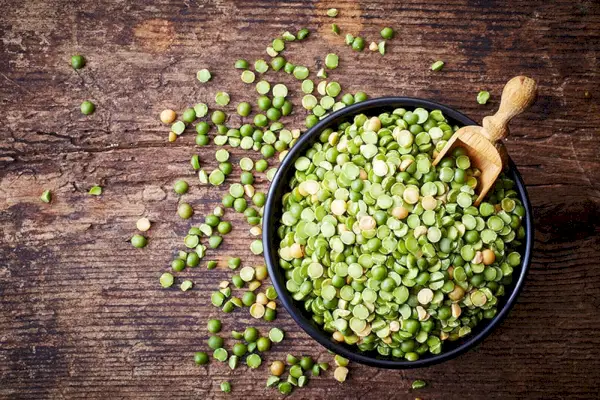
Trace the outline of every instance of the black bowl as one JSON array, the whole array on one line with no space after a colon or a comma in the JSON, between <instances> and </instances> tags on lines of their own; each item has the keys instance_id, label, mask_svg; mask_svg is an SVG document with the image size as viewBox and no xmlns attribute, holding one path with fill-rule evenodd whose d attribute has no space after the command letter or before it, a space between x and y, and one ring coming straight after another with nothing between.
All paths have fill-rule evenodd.
<instances>
[{"instance_id":1,"label":"black bowl","mask_svg":"<svg viewBox=\"0 0 600 400\"><path fill-rule=\"evenodd\" d=\"M376 367L400 369L430 366L456 357L477 345L495 329L506 316L514 304L523 286L529 267L533 245L532 210L523 181L512 160L507 175L516 182L517 191L525 209L524 226L526 230L525 248L521 267L512 284L506 288L506 294L499 299L497 315L492 319L483 321L467 336L456 342L444 342L442 354L437 355L426 355L416 361L412 362L381 356L376 351L362 352L356 347L333 341L328 333L312 321L310 313L304 310L301 304L293 299L286 289L284 272L278 265L278 252L279 241L277 229L281 215L283 194L289 190L289 178L294 175L294 161L317 141L321 132L326 128L333 127L357 114L378 115L383 112L390 112L397 107L422 107L429 110L440 109L452 124L463 126L478 124L466 116L442 104L420 99L401 97L385 97L366 101L346 107L331 114L302 135L298 142L292 148L279 167L270 187L264 212L263 233L264 253L271 280L283 305L301 328L322 345L333 352L360 363Z\"/></svg>"}]
</instances>

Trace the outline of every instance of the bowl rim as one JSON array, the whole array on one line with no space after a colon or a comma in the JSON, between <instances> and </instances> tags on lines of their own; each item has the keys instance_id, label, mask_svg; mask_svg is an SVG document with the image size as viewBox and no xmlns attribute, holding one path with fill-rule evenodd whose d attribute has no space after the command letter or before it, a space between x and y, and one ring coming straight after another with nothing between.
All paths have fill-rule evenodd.
<instances>
[{"instance_id":1,"label":"bowl rim","mask_svg":"<svg viewBox=\"0 0 600 400\"><path fill-rule=\"evenodd\" d=\"M414 361L397 360L372 357L350 346L332 341L324 331L313 324L294 303L293 299L286 289L285 280L277 261L277 238L275 213L280 206L281 198L287 182L286 178L296 159L315 141L321 131L354 115L384 108L390 109L401 107L422 107L428 110L440 109L446 117L463 125L477 125L477 123L463 114L443 104L424 99L408 97L380 97L351 105L334 112L306 131L292 148L281 163L270 185L263 215L263 238L264 256L271 281L283 306L298 325L313 339L329 350L356 362L370 366L391 369L407 369L431 366L457 357L481 342L503 321L514 305L521 291L530 266L534 236L531 205L522 177L510 157L508 174L516 183L517 191L525 209L524 225L526 231L525 250L519 275L509 296L504 298L505 304L490 321L479 331L450 350Z\"/></svg>"}]
</instances>

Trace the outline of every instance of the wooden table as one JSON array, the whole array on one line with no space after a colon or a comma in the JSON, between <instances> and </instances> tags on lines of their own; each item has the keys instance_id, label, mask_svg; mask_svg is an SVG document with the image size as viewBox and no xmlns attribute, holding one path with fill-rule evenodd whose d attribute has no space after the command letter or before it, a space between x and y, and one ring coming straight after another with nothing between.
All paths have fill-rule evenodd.
<instances>
[{"instance_id":1,"label":"wooden table","mask_svg":"<svg viewBox=\"0 0 600 400\"><path fill-rule=\"evenodd\" d=\"M231 371L216 361L204 369L193 365L192 352L205 349L207 317L222 317L226 331L255 323L264 333L270 325L252 319L245 308L227 316L210 305L210 292L231 273L224 264L228 256L240 255L248 266L263 262L247 249L251 240L246 223L231 211L226 215L236 226L219 251L209 251L207 258L221 261L217 270L193 269L177 275L194 280L193 291L163 290L157 280L181 245L187 229L218 203L226 188L200 186L189 165L190 156L198 152L206 169L215 168L214 145L196 149L192 132L168 144L166 127L158 122L158 113L167 106L179 110L200 101L212 104L216 90L226 90L232 95L231 112L239 101L256 99L255 91L241 82L233 64L237 58L261 59L270 40L285 30L312 29L309 41L291 44L285 56L316 71L328 51L340 54L340 67L329 75L349 91L366 90L371 97L390 95L416 96L443 102L479 121L497 108L502 85L512 76L525 73L539 81L539 100L527 113L513 122L507 146L526 182L534 209L536 230L534 256L527 282L516 306L502 326L473 351L443 365L420 370L388 371L352 364L348 382L339 385L330 375L310 380L308 387L294 393L295 399L349 398L455 399L472 398L598 398L600 385L600 224L600 112L599 103L600 3L593 1L504 2L326 1L317 2L231 1L33 1L25 3L4 0L0 12L0 114L3 122L0 160L0 396L4 398L220 398L219 382L230 379L234 390L227 398L274 398L278 393L264 387L267 369ZM282 308L275 324L287 331L287 339L266 356L267 362L292 354L308 354L330 362L331 356L302 332ZM343 44L344 33L359 33L370 43L387 24L397 31L384 56L366 51L357 54ZM184 178L193 183L184 198L197 210L192 222L176 218L177 197L171 189L175 180ZM141 215L153 220L148 247L140 251L127 243ZM69 65L70 56L77 52L87 57L87 67L75 72ZM303 127L304 110L298 105L287 123L290 127ZM98 111L86 118L78 110L84 99L95 101ZM214 72L212 82L202 85L195 78L196 71L205 67ZM291 88L297 105L300 89L291 76L275 75ZM478 105L475 97L482 88L491 91L489 104ZM409 389L412 379L426 379L429 387L415 392ZM51 189L55 198L49 206L38 199L44 189ZM437 58L447 62L443 71L435 73L428 68ZM100 198L86 194L95 183L105 188ZM334 5L341 13L334 21L324 15ZM329 25L336 21L343 36L333 36ZM262 173L257 186L264 191L268 185ZM231 155L236 162L245 152L235 149Z\"/></svg>"}]
</instances>

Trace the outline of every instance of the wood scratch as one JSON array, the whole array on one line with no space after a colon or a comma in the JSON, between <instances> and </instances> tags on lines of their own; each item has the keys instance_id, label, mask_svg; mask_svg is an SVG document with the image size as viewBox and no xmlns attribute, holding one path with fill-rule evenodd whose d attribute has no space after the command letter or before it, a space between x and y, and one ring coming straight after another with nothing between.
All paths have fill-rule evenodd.
<instances>
[{"instance_id":1,"label":"wood scratch","mask_svg":"<svg viewBox=\"0 0 600 400\"><path fill-rule=\"evenodd\" d=\"M585 178L588 184L593 190L596 196L600 197L600 192L594 185L591 180L586 171L583 167L577 155L577 152L574 146L574 142L572 136L569 136L569 140L570 148L573 153L574 158L578 168L582 174Z\"/></svg>"},{"instance_id":2,"label":"wood scratch","mask_svg":"<svg viewBox=\"0 0 600 400\"><path fill-rule=\"evenodd\" d=\"M4 74L5 73L0 72L0 76L1 74L3 77L14 85L18 87L29 94L32 94L33 96L33 92L29 91L29 90L18 83Z\"/></svg>"}]
</instances>

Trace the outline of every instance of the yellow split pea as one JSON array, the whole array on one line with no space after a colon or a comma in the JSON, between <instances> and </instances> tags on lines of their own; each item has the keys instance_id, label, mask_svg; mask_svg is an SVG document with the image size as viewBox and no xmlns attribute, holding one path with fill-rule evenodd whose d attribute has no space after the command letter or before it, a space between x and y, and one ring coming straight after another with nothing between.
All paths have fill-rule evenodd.
<instances>
[{"instance_id":1,"label":"yellow split pea","mask_svg":"<svg viewBox=\"0 0 600 400\"><path fill-rule=\"evenodd\" d=\"M141 218L136 222L136 226L139 231L144 232L149 230L151 226L151 223L149 219L144 217L142 218Z\"/></svg>"},{"instance_id":2,"label":"yellow split pea","mask_svg":"<svg viewBox=\"0 0 600 400\"><path fill-rule=\"evenodd\" d=\"M160 117L161 122L165 124L170 124L174 122L177 116L177 114L172 110L170 109L166 109L161 112Z\"/></svg>"}]
</instances>

